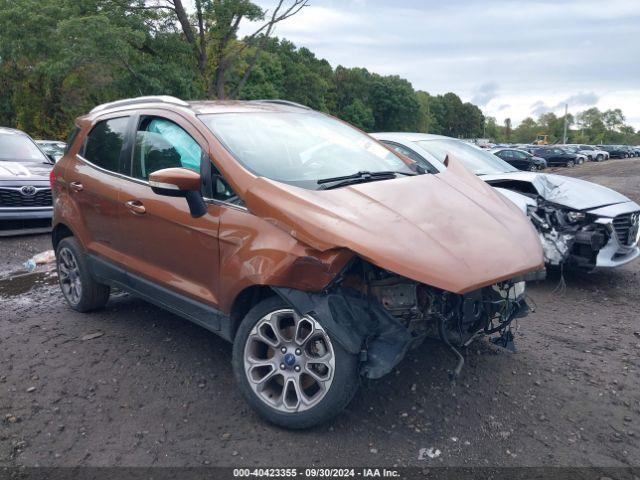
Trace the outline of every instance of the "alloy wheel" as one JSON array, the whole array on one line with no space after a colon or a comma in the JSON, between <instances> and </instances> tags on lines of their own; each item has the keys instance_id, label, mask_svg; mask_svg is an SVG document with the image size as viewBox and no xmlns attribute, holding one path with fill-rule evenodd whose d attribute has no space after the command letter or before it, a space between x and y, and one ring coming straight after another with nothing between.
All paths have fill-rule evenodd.
<instances>
[{"instance_id":1,"label":"alloy wheel","mask_svg":"<svg viewBox=\"0 0 640 480\"><path fill-rule=\"evenodd\" d=\"M261 401L280 412L295 413L307 410L318 404L327 394L333 381L335 369L335 356L330 338L320 324L310 316L301 316L291 309L281 309L267 314L258 321L247 338L244 350L244 371L250 387Z\"/></svg>"},{"instance_id":2,"label":"alloy wheel","mask_svg":"<svg viewBox=\"0 0 640 480\"><path fill-rule=\"evenodd\" d=\"M77 305L80 301L82 293L82 283L80 277L80 272L77 260L72 252L69 248L63 247L58 254L58 272L60 285L65 298L73 305Z\"/></svg>"}]
</instances>

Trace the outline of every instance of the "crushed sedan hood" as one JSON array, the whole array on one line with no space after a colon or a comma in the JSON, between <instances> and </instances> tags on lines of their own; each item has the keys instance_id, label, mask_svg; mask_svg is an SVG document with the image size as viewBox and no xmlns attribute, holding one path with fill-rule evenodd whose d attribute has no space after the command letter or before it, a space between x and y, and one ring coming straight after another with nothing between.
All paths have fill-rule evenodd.
<instances>
[{"instance_id":1,"label":"crushed sedan hood","mask_svg":"<svg viewBox=\"0 0 640 480\"><path fill-rule=\"evenodd\" d=\"M496 187L500 187L501 181L514 181L530 183L540 195L547 201L576 210L588 210L598 207L631 201L627 197L606 187L590 182L574 178L551 174L528 172L510 172L506 173L484 175L480 176L483 180Z\"/></svg>"},{"instance_id":2,"label":"crushed sedan hood","mask_svg":"<svg viewBox=\"0 0 640 480\"><path fill-rule=\"evenodd\" d=\"M307 190L258 177L245 196L246 205L252 212L282 228L300 241L320 251L339 248L349 249L373 264L416 281L455 293L463 293L543 268L543 254L537 234L530 222L513 204L452 159L448 169L441 173L359 184L326 191Z\"/></svg>"},{"instance_id":3,"label":"crushed sedan hood","mask_svg":"<svg viewBox=\"0 0 640 480\"><path fill-rule=\"evenodd\" d=\"M0 161L0 180L13 180L17 179L34 180L48 180L48 177L53 165L35 162L22 162Z\"/></svg>"}]
</instances>

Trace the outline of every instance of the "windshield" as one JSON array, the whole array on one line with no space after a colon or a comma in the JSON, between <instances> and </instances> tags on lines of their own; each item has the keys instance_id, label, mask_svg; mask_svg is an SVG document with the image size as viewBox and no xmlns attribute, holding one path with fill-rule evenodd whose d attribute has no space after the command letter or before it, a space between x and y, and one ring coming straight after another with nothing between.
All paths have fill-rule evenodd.
<instances>
[{"instance_id":1,"label":"windshield","mask_svg":"<svg viewBox=\"0 0 640 480\"><path fill-rule=\"evenodd\" d=\"M316 113L267 113L232 113L201 115L200 118L240 163L256 175L309 188L318 188L317 180L352 175L361 172L397 171L411 174L412 170L397 156L368 136L349 126L327 116Z\"/></svg>"},{"instance_id":2,"label":"windshield","mask_svg":"<svg viewBox=\"0 0 640 480\"><path fill-rule=\"evenodd\" d=\"M26 136L21 134L9 133L0 131L0 161L34 162L45 163L49 163L48 159L36 145L35 143Z\"/></svg>"},{"instance_id":3,"label":"windshield","mask_svg":"<svg viewBox=\"0 0 640 480\"><path fill-rule=\"evenodd\" d=\"M514 172L519 171L496 156L466 142L454 139L437 139L435 140L420 140L416 142L417 144L443 162L448 153L464 164L464 166L478 175L501 173Z\"/></svg>"},{"instance_id":4,"label":"windshield","mask_svg":"<svg viewBox=\"0 0 640 480\"><path fill-rule=\"evenodd\" d=\"M55 155L60 155L64 154L65 144L51 143L40 143L39 145L40 147L45 153Z\"/></svg>"}]
</instances>

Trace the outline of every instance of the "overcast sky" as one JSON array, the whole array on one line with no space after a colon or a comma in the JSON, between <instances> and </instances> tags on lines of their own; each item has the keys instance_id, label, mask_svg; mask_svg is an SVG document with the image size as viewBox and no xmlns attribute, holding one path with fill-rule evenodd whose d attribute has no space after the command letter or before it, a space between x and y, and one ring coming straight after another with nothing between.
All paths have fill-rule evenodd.
<instances>
[{"instance_id":1,"label":"overcast sky","mask_svg":"<svg viewBox=\"0 0 640 480\"><path fill-rule=\"evenodd\" d=\"M279 25L275 34L307 47L320 57L325 58L334 66L360 66L381 74L397 74L409 80L415 87L436 95L451 91L481 107L485 114L494 116L501 122L509 116L515 124L526 117L552 110L561 115L566 101L572 114L592 106L604 109L620 107L628 120L636 129L640 128L640 0L522 0L518 1L498 0L310 0L311 5L296 16ZM267 7L274 4L275 0L259 0L259 4Z\"/></svg>"}]
</instances>

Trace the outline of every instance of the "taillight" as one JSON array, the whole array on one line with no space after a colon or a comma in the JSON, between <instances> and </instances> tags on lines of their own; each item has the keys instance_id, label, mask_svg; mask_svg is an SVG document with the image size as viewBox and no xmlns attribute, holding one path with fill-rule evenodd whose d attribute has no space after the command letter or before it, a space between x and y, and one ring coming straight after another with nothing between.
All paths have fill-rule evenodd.
<instances>
[{"instance_id":1,"label":"taillight","mask_svg":"<svg viewBox=\"0 0 640 480\"><path fill-rule=\"evenodd\" d=\"M49 176L50 186L53 191L55 183L56 179L56 176L54 171L53 168L50 172Z\"/></svg>"}]
</instances>

